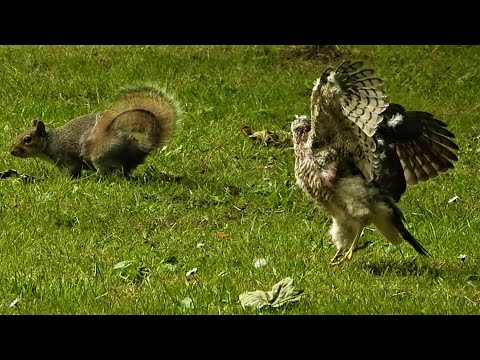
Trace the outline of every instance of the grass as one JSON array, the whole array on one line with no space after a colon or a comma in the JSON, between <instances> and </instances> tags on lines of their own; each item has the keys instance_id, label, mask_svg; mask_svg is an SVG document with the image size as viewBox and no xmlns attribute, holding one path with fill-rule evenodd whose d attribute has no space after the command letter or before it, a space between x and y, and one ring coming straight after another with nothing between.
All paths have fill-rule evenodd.
<instances>
[{"instance_id":1,"label":"grass","mask_svg":"<svg viewBox=\"0 0 480 360\"><path fill-rule=\"evenodd\" d=\"M305 51L305 47L279 46L1 46L0 55L1 149L0 172L10 168L33 177L32 181L10 178L1 181L0 232L0 314L478 314L480 309L479 239L480 219L478 164L480 134L478 122L480 75L478 68L480 50L479 46L343 46ZM461 149L456 169L429 182L410 188L401 201L411 232L434 256L423 260L406 244L399 250L374 232L366 231L365 240L374 243L357 254L352 261L334 269L327 264L335 252L327 234L331 221L295 187L292 148L267 146L249 140L238 131L242 125L271 130L286 136L295 114L309 114L309 95L314 80L326 68L347 59L362 59L383 78L390 101L402 103L407 109L430 111L449 125ZM165 151L155 151L134 173L133 181L115 175L104 178L86 171L81 178L72 180L46 162L13 158L7 151L12 139L38 117L54 128L77 116L103 109L119 88L145 82L159 84L175 95L184 108L183 125ZM273 309L242 308L237 297L245 291L267 290L287 275L293 278L297 287L306 290L300 302ZM160 176L162 172L184 176L179 181ZM266 266L255 268L255 259L267 259ZM196 267L198 271L187 279L186 273ZM458 202L447 203L455 195L459 196ZM14 299L20 299L15 307L9 306ZM457 256L467 254L464 262Z\"/></svg>"}]
</instances>

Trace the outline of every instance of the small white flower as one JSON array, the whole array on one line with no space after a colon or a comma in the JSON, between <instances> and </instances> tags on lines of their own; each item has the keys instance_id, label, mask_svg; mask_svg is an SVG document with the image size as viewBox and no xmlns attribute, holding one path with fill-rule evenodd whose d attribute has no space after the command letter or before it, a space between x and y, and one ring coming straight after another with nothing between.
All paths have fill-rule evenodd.
<instances>
[{"instance_id":1,"label":"small white flower","mask_svg":"<svg viewBox=\"0 0 480 360\"><path fill-rule=\"evenodd\" d=\"M18 304L19 300L17 297L16 299L15 299L10 303L10 307L12 308L16 306Z\"/></svg>"},{"instance_id":2,"label":"small white flower","mask_svg":"<svg viewBox=\"0 0 480 360\"><path fill-rule=\"evenodd\" d=\"M204 247L204 243L200 242L201 243L197 243L196 247L199 248L203 248Z\"/></svg>"},{"instance_id":3,"label":"small white flower","mask_svg":"<svg viewBox=\"0 0 480 360\"><path fill-rule=\"evenodd\" d=\"M198 269L196 267L192 269L188 271L187 270L186 277L189 277L193 275L197 272Z\"/></svg>"},{"instance_id":4,"label":"small white flower","mask_svg":"<svg viewBox=\"0 0 480 360\"><path fill-rule=\"evenodd\" d=\"M467 257L467 256L466 254L462 254L457 257L463 262L465 262L465 261Z\"/></svg>"}]
</instances>

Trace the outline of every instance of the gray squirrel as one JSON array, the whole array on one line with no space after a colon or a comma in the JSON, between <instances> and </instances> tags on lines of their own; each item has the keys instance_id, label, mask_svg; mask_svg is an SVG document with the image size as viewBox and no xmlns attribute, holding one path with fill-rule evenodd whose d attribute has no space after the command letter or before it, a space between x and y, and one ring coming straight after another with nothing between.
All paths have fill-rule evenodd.
<instances>
[{"instance_id":1,"label":"gray squirrel","mask_svg":"<svg viewBox=\"0 0 480 360\"><path fill-rule=\"evenodd\" d=\"M40 120L33 120L32 128L17 136L9 151L11 155L22 158L39 158L53 163L60 168L65 168L72 177L79 177L83 169L88 170L95 170L101 174L108 174L117 169L121 169L127 177L156 148L166 145L172 138L178 124L180 111L178 103L167 93L153 86L143 86L123 90L109 108L96 114L89 114L74 118L59 128L49 128Z\"/></svg>"}]
</instances>

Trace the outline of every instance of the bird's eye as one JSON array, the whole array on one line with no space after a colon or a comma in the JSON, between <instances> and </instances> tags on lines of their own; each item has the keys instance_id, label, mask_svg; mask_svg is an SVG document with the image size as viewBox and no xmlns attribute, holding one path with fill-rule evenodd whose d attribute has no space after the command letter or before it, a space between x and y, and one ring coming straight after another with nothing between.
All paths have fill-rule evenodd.
<instances>
[{"instance_id":1,"label":"bird's eye","mask_svg":"<svg viewBox=\"0 0 480 360\"><path fill-rule=\"evenodd\" d=\"M31 136L25 136L23 140L23 141L25 144L29 144L33 141L32 140Z\"/></svg>"}]
</instances>

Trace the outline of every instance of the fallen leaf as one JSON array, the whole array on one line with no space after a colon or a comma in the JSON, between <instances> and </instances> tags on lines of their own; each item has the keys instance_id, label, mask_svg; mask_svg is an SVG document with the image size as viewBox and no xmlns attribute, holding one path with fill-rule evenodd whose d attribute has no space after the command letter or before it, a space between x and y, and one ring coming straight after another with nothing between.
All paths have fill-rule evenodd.
<instances>
[{"instance_id":1,"label":"fallen leaf","mask_svg":"<svg viewBox=\"0 0 480 360\"><path fill-rule=\"evenodd\" d=\"M187 297L183 299L180 302L181 307L188 309L193 308L193 302L191 298Z\"/></svg>"},{"instance_id":2,"label":"fallen leaf","mask_svg":"<svg viewBox=\"0 0 480 360\"><path fill-rule=\"evenodd\" d=\"M248 137L252 135L253 133L250 127L246 125L245 125L241 127L240 131L243 135Z\"/></svg>"},{"instance_id":3,"label":"fallen leaf","mask_svg":"<svg viewBox=\"0 0 480 360\"><path fill-rule=\"evenodd\" d=\"M230 233L223 231L217 231L215 234L215 236L222 239L226 238L230 236Z\"/></svg>"},{"instance_id":4,"label":"fallen leaf","mask_svg":"<svg viewBox=\"0 0 480 360\"><path fill-rule=\"evenodd\" d=\"M265 306L278 307L289 302L299 301L304 290L297 290L293 285L293 279L289 277L286 277L273 286L271 291L266 292L264 291L258 290L251 292L246 292L239 295L239 299L242 307L249 306L254 306L260 309Z\"/></svg>"},{"instance_id":5,"label":"fallen leaf","mask_svg":"<svg viewBox=\"0 0 480 360\"><path fill-rule=\"evenodd\" d=\"M123 269L128 267L132 265L133 263L133 261L127 260L123 261L122 261L114 265L114 269Z\"/></svg>"},{"instance_id":6,"label":"fallen leaf","mask_svg":"<svg viewBox=\"0 0 480 360\"><path fill-rule=\"evenodd\" d=\"M225 187L225 192L230 195L233 196L235 196L239 195L240 191L241 190L237 187L233 185L229 185Z\"/></svg>"},{"instance_id":7,"label":"fallen leaf","mask_svg":"<svg viewBox=\"0 0 480 360\"><path fill-rule=\"evenodd\" d=\"M12 176L13 175L18 175L18 172L16 170L10 169L5 170L7 171L0 172L0 179L4 179Z\"/></svg>"},{"instance_id":8,"label":"fallen leaf","mask_svg":"<svg viewBox=\"0 0 480 360\"><path fill-rule=\"evenodd\" d=\"M267 260L267 259L262 258L260 259L256 259L254 262L254 266L255 268L259 268L266 265L268 261Z\"/></svg>"},{"instance_id":9,"label":"fallen leaf","mask_svg":"<svg viewBox=\"0 0 480 360\"><path fill-rule=\"evenodd\" d=\"M448 202L449 204L455 202L459 200L459 198L456 194L455 196L448 200Z\"/></svg>"},{"instance_id":10,"label":"fallen leaf","mask_svg":"<svg viewBox=\"0 0 480 360\"><path fill-rule=\"evenodd\" d=\"M253 132L249 126L245 125L241 127L240 132L245 136L255 141L260 141L267 145L279 146L291 144L291 139L286 136L281 137L273 131L269 130L262 130Z\"/></svg>"},{"instance_id":11,"label":"fallen leaf","mask_svg":"<svg viewBox=\"0 0 480 360\"><path fill-rule=\"evenodd\" d=\"M28 175L20 174L15 170L13 169L7 169L6 171L0 172L0 179L7 179L13 177L19 178L25 180L34 180L34 178Z\"/></svg>"},{"instance_id":12,"label":"fallen leaf","mask_svg":"<svg viewBox=\"0 0 480 360\"><path fill-rule=\"evenodd\" d=\"M187 278L190 277L196 273L198 269L196 267L192 269L188 271L187 270L186 276Z\"/></svg>"}]
</instances>

